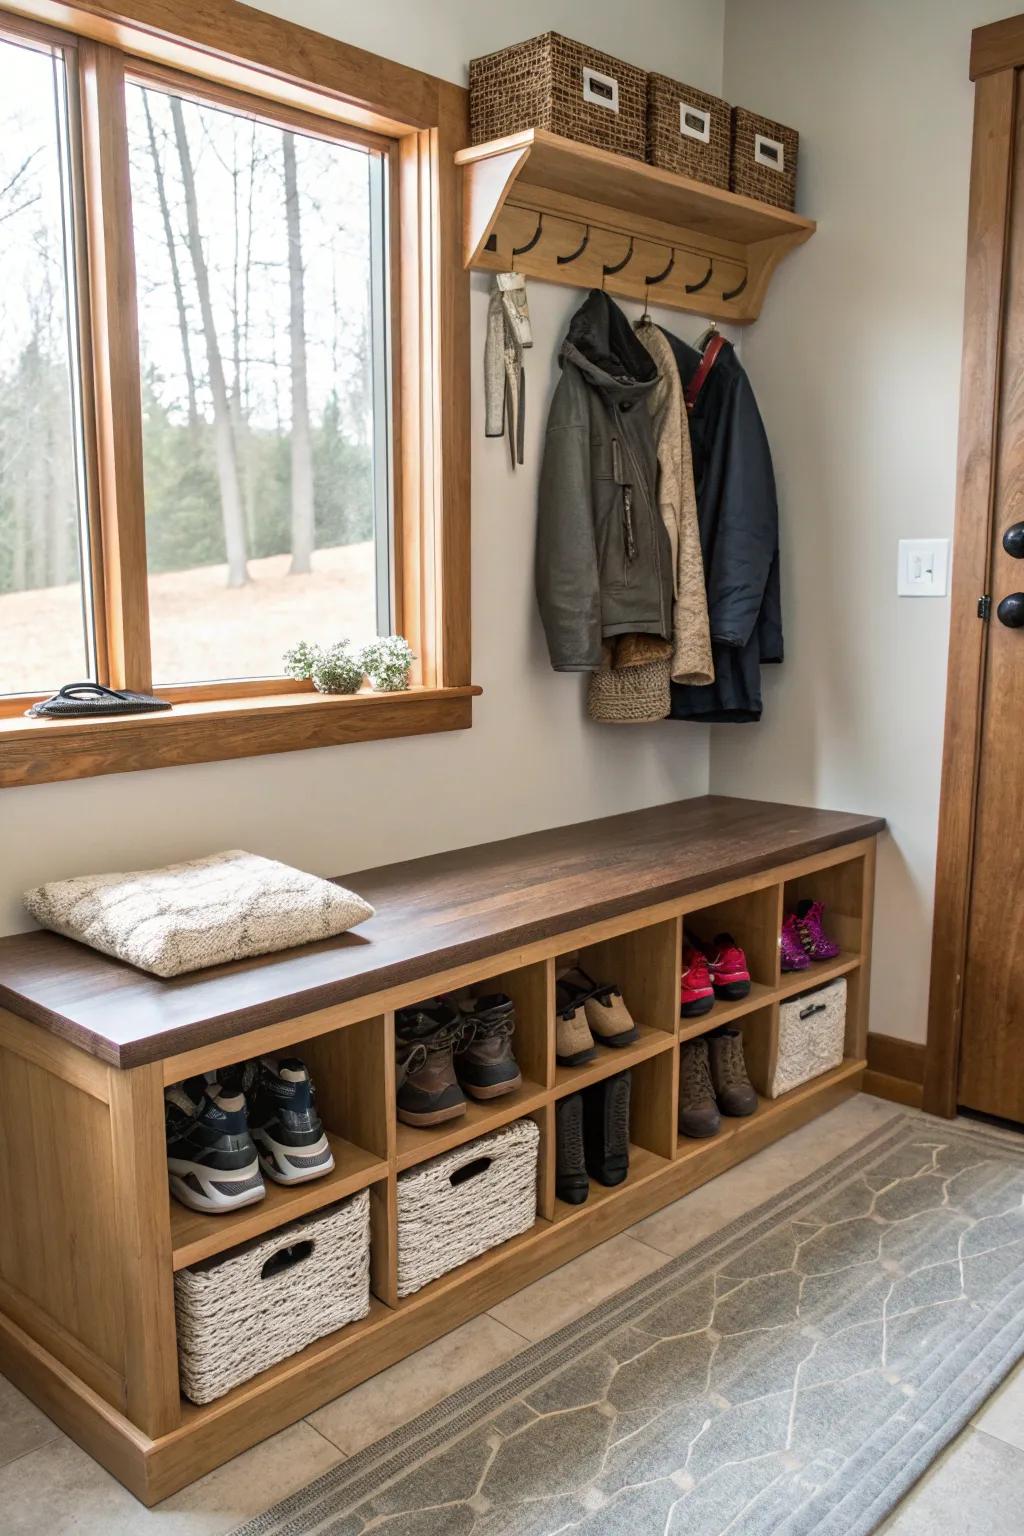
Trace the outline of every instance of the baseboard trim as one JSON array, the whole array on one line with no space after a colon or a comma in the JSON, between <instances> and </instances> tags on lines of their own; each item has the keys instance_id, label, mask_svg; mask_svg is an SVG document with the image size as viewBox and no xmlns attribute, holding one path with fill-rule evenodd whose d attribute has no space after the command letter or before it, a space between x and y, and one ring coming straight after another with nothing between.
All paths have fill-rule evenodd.
<instances>
[{"instance_id":1,"label":"baseboard trim","mask_svg":"<svg viewBox=\"0 0 1024 1536\"><path fill-rule=\"evenodd\" d=\"M925 1046L918 1042L909 1041L886 1035L869 1032L867 1044L868 1068L864 1076L863 1091L909 1107L922 1108L924 1093Z\"/></svg>"},{"instance_id":2,"label":"baseboard trim","mask_svg":"<svg viewBox=\"0 0 1024 1536\"><path fill-rule=\"evenodd\" d=\"M912 1108L923 1108L923 1085L915 1084L904 1079L867 1070L863 1079L863 1092Z\"/></svg>"}]
</instances>

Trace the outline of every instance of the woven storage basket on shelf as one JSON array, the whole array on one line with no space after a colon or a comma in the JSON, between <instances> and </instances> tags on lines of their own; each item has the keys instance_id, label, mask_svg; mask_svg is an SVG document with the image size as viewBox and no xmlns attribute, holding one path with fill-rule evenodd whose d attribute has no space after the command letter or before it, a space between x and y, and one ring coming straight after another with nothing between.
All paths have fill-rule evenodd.
<instances>
[{"instance_id":1,"label":"woven storage basket on shelf","mask_svg":"<svg viewBox=\"0 0 1024 1536\"><path fill-rule=\"evenodd\" d=\"M732 114L732 140L730 186L732 191L790 210L795 208L799 136L796 131L741 107L734 107Z\"/></svg>"},{"instance_id":2,"label":"woven storage basket on shelf","mask_svg":"<svg viewBox=\"0 0 1024 1536\"><path fill-rule=\"evenodd\" d=\"M482 143L533 127L643 161L646 153L646 71L551 31L542 35L470 62L470 133L472 144Z\"/></svg>"},{"instance_id":3,"label":"woven storage basket on shelf","mask_svg":"<svg viewBox=\"0 0 1024 1536\"><path fill-rule=\"evenodd\" d=\"M410 1169L398 1177L398 1295L403 1298L479 1254L531 1228L536 1218L536 1178L539 1132L534 1120L522 1120Z\"/></svg>"},{"instance_id":4,"label":"woven storage basket on shelf","mask_svg":"<svg viewBox=\"0 0 1024 1536\"><path fill-rule=\"evenodd\" d=\"M847 984L844 977L782 1003L779 1012L779 1045L777 1062L767 1097L774 1098L842 1064L844 1053Z\"/></svg>"},{"instance_id":5,"label":"woven storage basket on shelf","mask_svg":"<svg viewBox=\"0 0 1024 1536\"><path fill-rule=\"evenodd\" d=\"M729 187L731 136L731 107L724 100L657 73L649 73L648 78L647 121L647 159L653 165L722 188Z\"/></svg>"},{"instance_id":6,"label":"woven storage basket on shelf","mask_svg":"<svg viewBox=\"0 0 1024 1536\"><path fill-rule=\"evenodd\" d=\"M174 1279L181 1387L185 1395L197 1404L207 1403L316 1340L367 1314L369 1307L369 1193L364 1190L336 1207L290 1224L212 1260L176 1272Z\"/></svg>"}]
</instances>

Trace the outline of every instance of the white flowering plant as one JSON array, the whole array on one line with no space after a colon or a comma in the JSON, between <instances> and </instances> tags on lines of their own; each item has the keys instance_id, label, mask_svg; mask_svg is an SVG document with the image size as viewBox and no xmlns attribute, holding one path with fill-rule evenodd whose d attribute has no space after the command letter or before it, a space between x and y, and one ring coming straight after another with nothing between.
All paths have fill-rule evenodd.
<instances>
[{"instance_id":1,"label":"white flowering plant","mask_svg":"<svg viewBox=\"0 0 1024 1536\"><path fill-rule=\"evenodd\" d=\"M310 674L314 686L319 692L327 694L355 694L363 684L364 666L361 654L352 650L348 640L342 640L334 645L317 650Z\"/></svg>"},{"instance_id":2,"label":"white flowering plant","mask_svg":"<svg viewBox=\"0 0 1024 1536\"><path fill-rule=\"evenodd\" d=\"M409 686L410 670L415 657L407 641L399 635L391 635L369 642L364 648L361 655L362 666L374 689L383 692L405 691Z\"/></svg>"},{"instance_id":3,"label":"white flowering plant","mask_svg":"<svg viewBox=\"0 0 1024 1536\"><path fill-rule=\"evenodd\" d=\"M285 675L296 680L307 680L311 678L320 653L318 646L306 641L301 641L284 653L283 664Z\"/></svg>"}]
</instances>

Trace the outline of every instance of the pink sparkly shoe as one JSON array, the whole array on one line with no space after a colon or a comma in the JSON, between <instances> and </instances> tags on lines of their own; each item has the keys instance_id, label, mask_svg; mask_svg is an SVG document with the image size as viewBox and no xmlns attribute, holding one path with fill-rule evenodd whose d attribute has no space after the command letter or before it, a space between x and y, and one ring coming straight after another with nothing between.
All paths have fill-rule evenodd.
<instances>
[{"instance_id":1,"label":"pink sparkly shoe","mask_svg":"<svg viewBox=\"0 0 1024 1536\"><path fill-rule=\"evenodd\" d=\"M783 973L806 970L810 967L811 959L804 949L801 934L795 914L791 913L785 917L780 934L781 968Z\"/></svg>"},{"instance_id":2,"label":"pink sparkly shoe","mask_svg":"<svg viewBox=\"0 0 1024 1536\"><path fill-rule=\"evenodd\" d=\"M822 902L805 899L798 904L795 915L797 929L804 951L812 961L821 961L836 958L840 953L840 945L828 936L823 927L823 918L824 908Z\"/></svg>"}]
</instances>

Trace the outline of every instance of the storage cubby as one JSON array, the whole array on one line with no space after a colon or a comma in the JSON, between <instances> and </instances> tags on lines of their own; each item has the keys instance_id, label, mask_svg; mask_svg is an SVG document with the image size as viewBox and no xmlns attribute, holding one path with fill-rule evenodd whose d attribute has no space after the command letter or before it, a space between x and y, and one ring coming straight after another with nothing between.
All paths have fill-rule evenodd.
<instances>
[{"instance_id":1,"label":"storage cubby","mask_svg":"<svg viewBox=\"0 0 1024 1536\"><path fill-rule=\"evenodd\" d=\"M617 984L634 1019L640 1028L675 1033L676 1026L681 958L679 921L674 918L583 945L576 951L580 967L597 981ZM559 959L559 969L570 963L571 955L567 953Z\"/></svg>"},{"instance_id":2,"label":"storage cubby","mask_svg":"<svg viewBox=\"0 0 1024 1536\"><path fill-rule=\"evenodd\" d=\"M605 1045L596 1039L597 1053L593 1060L573 1066L555 1063L554 1088L558 1098L668 1051L675 1028L676 999L678 995L679 927L677 920L655 924L562 953L555 961L555 975L577 966L596 981L618 987L639 1031L636 1040L622 1046Z\"/></svg>"},{"instance_id":3,"label":"storage cubby","mask_svg":"<svg viewBox=\"0 0 1024 1536\"><path fill-rule=\"evenodd\" d=\"M222 1253L276 1227L336 1202L386 1176L389 1168L389 1108L386 1053L386 1020L378 1016L288 1047L279 1054L295 1055L306 1063L316 1084L318 1109L334 1158L334 1168L320 1179L288 1187L265 1178L266 1194L258 1204L224 1214L209 1215L191 1210L170 1196L173 1266L176 1270ZM220 1064L223 1068L237 1064L230 1059Z\"/></svg>"},{"instance_id":4,"label":"storage cubby","mask_svg":"<svg viewBox=\"0 0 1024 1536\"><path fill-rule=\"evenodd\" d=\"M859 1089L865 1061L875 820L708 798L425 861L353 882L379 909L371 939L359 935L168 984L133 974L128 1007L123 967L47 934L26 936L35 949L59 942L85 970L60 992L46 989L38 960L4 982L8 1002L24 996L22 1017L0 1008L0 1115L21 1128L11 1153L64 1197L45 1207L15 1200L0 1258L0 1361L6 1373L148 1504L160 1500L213 1467L813 1118ZM348 1323L204 1406L181 1401L172 1274L333 1205L365 1188L370 1195L372 1300L367 1318ZM268 1182L265 1200L222 1217L193 1213L169 1197L162 1094L167 1083L265 1054L297 1054L312 1072L336 1167L326 1177L288 1189ZM523 1118L537 1124L536 1217L531 1227L398 1298L398 1179L406 1171ZM517 1009L512 1047L524 1080L513 1094L468 1104L466 1115L435 1127L413 1128L396 1119L395 1010L466 985L478 993L506 991ZM748 1075L762 1095L772 1072L780 1001L843 974L848 981L844 1062L699 1141L678 1135L679 1042L731 1022L742 1030ZM583 1206L556 1200L556 1106L565 1096L627 1069L631 1072L629 1171L624 1183L608 1188L593 1181ZM599 1045L594 1060L569 1069L556 1065L556 973L571 956L593 979L620 987L639 1034L622 1049ZM730 930L747 953L753 978L750 995L689 1021L678 1017L683 924L707 940ZM784 902L817 895L843 954L792 977L778 972L778 938ZM59 1160L47 1122L25 1115L23 1105L44 1092L62 1107ZM61 1268L19 1257L51 1252L57 1241L90 1283L70 1294ZM104 1009L50 1027L61 995L73 1012L102 997Z\"/></svg>"},{"instance_id":5,"label":"storage cubby","mask_svg":"<svg viewBox=\"0 0 1024 1536\"><path fill-rule=\"evenodd\" d=\"M550 1022L553 1005L553 962L544 960L473 980L466 985L477 997L504 991L514 1003L516 1023L510 1046L523 1076L520 1088L489 1100L476 1100L468 1095L466 1114L432 1127L416 1127L396 1122L396 1165L399 1172L531 1113L543 1103L552 1078L554 1063L553 1037Z\"/></svg>"},{"instance_id":6,"label":"storage cubby","mask_svg":"<svg viewBox=\"0 0 1024 1536\"><path fill-rule=\"evenodd\" d=\"M752 984L769 991L779 983L779 934L781 923L781 893L778 885L767 885L721 902L701 906L688 911L683 918L684 933L691 933L705 946L710 946L718 933L729 932L745 952ZM722 1009L716 1022L725 1022L724 1016L730 1004L715 1004Z\"/></svg>"},{"instance_id":7,"label":"storage cubby","mask_svg":"<svg viewBox=\"0 0 1024 1536\"><path fill-rule=\"evenodd\" d=\"M628 1067L631 1077L629 1143L629 1173L621 1184L608 1187L591 1178L589 1199L580 1206L570 1205L555 1199L553 1215L556 1221L569 1220L593 1206L623 1194L667 1165L675 1151L678 1082L677 1061L678 1052L673 1040L663 1036L667 1048ZM602 1076L612 1076L615 1072L606 1072ZM627 1070L620 1065L615 1071ZM565 1097L560 1091L556 1098ZM621 1052L607 1052L619 1056Z\"/></svg>"},{"instance_id":8,"label":"storage cubby","mask_svg":"<svg viewBox=\"0 0 1024 1536\"><path fill-rule=\"evenodd\" d=\"M735 1021L733 1026L742 1032L744 1057L748 1077L760 1100L757 1112L751 1117L732 1117L722 1114L720 1130L713 1137L703 1138L688 1137L679 1131L676 1152L679 1157L692 1155L694 1149L704 1145L711 1145L733 1134L749 1120L756 1119L764 1108L765 1096L777 1049L778 1003L773 1003L753 1009ZM680 1056L680 1076L679 1093L682 1094L682 1064Z\"/></svg>"}]
</instances>

